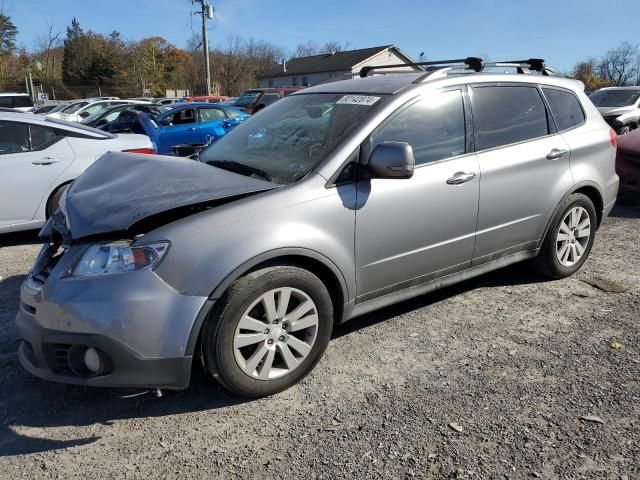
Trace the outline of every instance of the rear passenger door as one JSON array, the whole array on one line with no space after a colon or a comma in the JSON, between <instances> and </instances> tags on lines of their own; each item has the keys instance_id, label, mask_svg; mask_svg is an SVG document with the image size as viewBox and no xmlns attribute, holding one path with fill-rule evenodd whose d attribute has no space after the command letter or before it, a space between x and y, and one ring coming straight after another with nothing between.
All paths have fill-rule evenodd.
<instances>
[{"instance_id":1,"label":"rear passenger door","mask_svg":"<svg viewBox=\"0 0 640 480\"><path fill-rule=\"evenodd\" d=\"M363 145L363 151L370 151L379 143L391 141L408 143L414 150L416 166L412 179L390 179L362 180L358 182L356 221L356 257L357 297L360 302L423 283L440 276L467 268L472 258L478 206L479 185L477 160L467 141L463 88L455 88L450 90L434 92L401 109L373 133L370 141Z\"/></svg>"},{"instance_id":2,"label":"rear passenger door","mask_svg":"<svg viewBox=\"0 0 640 480\"><path fill-rule=\"evenodd\" d=\"M522 251L536 248L544 233L548 221L557 204L573 184L569 163L570 153L568 144L557 131L540 90L535 84L488 84L476 85L470 88L473 114L475 148L478 155L481 176L477 234L473 265L479 264Z\"/></svg>"}]
</instances>

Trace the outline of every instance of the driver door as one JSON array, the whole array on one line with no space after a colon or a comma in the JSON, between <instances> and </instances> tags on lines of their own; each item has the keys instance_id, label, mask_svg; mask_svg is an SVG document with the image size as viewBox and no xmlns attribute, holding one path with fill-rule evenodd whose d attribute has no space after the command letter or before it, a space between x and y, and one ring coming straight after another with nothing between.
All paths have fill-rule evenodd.
<instances>
[{"instance_id":1,"label":"driver door","mask_svg":"<svg viewBox=\"0 0 640 480\"><path fill-rule=\"evenodd\" d=\"M416 161L413 177L408 179L379 179L358 181L356 219L356 251L357 303L427 282L438 277L468 268L474 251L479 195L479 164L468 140L465 116L465 100L462 89L455 88L450 90L435 92L402 109L372 135L370 143L363 151L371 151L378 143L391 141L408 143L413 149Z\"/></svg>"}]
</instances>

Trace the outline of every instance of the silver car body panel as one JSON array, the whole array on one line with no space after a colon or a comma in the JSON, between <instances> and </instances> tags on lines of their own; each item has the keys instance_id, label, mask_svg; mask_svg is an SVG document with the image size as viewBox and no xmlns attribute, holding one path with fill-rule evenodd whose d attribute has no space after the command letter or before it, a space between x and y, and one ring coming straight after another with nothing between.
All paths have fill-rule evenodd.
<instances>
[{"instance_id":1,"label":"silver car body panel","mask_svg":"<svg viewBox=\"0 0 640 480\"><path fill-rule=\"evenodd\" d=\"M420 74L403 74L344 81L308 88L291 96L330 92L386 94L385 102L304 178L292 184L254 194L168 223L143 234L136 242L170 241L171 249L155 270L84 279L61 278L76 254L67 253L43 288L33 290L26 281L22 302L35 306L37 320L50 328L71 328L114 336L144 355L173 356L191 346L209 309L236 278L268 261L292 262L304 259L329 271L339 287L334 297L343 320L536 255L553 213L563 197L580 188L592 188L601 198L600 210L605 216L615 200L618 179L614 171L615 150L611 144L608 126L583 92L582 83L557 77L499 74L460 75L413 84ZM398 108L414 100L452 86L507 82L556 86L573 91L582 102L587 121L573 129L534 140L426 164L415 169L413 178L363 180L337 186L331 181L374 130ZM446 179L459 170L476 173L475 179L462 185L446 185ZM562 158L548 159L547 154L555 148L568 150Z\"/></svg>"}]
</instances>

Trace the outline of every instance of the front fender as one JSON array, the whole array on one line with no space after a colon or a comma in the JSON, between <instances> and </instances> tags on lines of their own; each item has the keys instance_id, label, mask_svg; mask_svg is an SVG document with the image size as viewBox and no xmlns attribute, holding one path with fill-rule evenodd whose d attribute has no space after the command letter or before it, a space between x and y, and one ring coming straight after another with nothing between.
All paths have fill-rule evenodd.
<instances>
[{"instance_id":1,"label":"front fender","mask_svg":"<svg viewBox=\"0 0 640 480\"><path fill-rule=\"evenodd\" d=\"M170 252L156 270L157 275L182 294L218 298L234 280L258 264L278 258L292 255L306 257L320 262L333 272L342 286L345 302L355 295L354 236L355 210L355 187L324 190L321 196L283 207L264 210L259 207L269 202L268 194L251 197L179 220L168 229L166 237L172 244ZM164 232L160 229L150 234L149 238L160 237ZM288 193L284 192L273 192L275 196ZM175 234L187 231L182 237ZM254 210L253 216L246 214Z\"/></svg>"}]
</instances>

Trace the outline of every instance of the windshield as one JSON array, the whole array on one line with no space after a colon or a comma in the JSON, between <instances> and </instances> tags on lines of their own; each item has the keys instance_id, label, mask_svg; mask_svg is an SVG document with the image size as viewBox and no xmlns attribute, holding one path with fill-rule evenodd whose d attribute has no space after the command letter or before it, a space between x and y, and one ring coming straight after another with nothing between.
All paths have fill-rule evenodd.
<instances>
[{"instance_id":1,"label":"windshield","mask_svg":"<svg viewBox=\"0 0 640 480\"><path fill-rule=\"evenodd\" d=\"M201 152L200 160L204 162L215 162L216 166L224 168L223 163L230 162L264 172L273 182L284 184L291 183L307 174L337 145L346 137L381 103L381 96L348 95L342 94L300 94L287 97L236 127L226 135Z\"/></svg>"},{"instance_id":2,"label":"windshield","mask_svg":"<svg viewBox=\"0 0 640 480\"><path fill-rule=\"evenodd\" d=\"M66 108L61 111L67 114L72 114L76 112L86 105L90 102L78 102L70 105Z\"/></svg>"},{"instance_id":3,"label":"windshield","mask_svg":"<svg viewBox=\"0 0 640 480\"><path fill-rule=\"evenodd\" d=\"M116 119L121 111L128 106L118 106L108 109L104 109L96 112L82 119L80 123L85 124L90 124L102 117L107 117L107 121L110 121Z\"/></svg>"},{"instance_id":4,"label":"windshield","mask_svg":"<svg viewBox=\"0 0 640 480\"><path fill-rule=\"evenodd\" d=\"M633 105L637 101L640 96L640 90L624 90L620 89L618 90L601 90L595 92L589 97L596 107L621 107Z\"/></svg>"},{"instance_id":5,"label":"windshield","mask_svg":"<svg viewBox=\"0 0 640 480\"><path fill-rule=\"evenodd\" d=\"M245 91L244 93L243 91L234 104L234 106L245 108L252 107L262 92L259 91Z\"/></svg>"},{"instance_id":6,"label":"windshield","mask_svg":"<svg viewBox=\"0 0 640 480\"><path fill-rule=\"evenodd\" d=\"M33 107L33 103L30 96L26 95L19 95L13 96L5 95L0 97L0 107L9 108L16 108Z\"/></svg>"}]
</instances>

